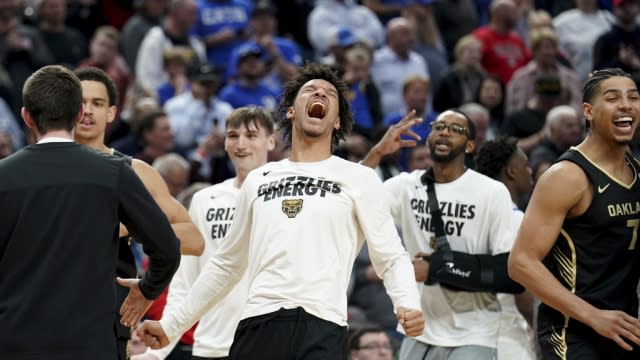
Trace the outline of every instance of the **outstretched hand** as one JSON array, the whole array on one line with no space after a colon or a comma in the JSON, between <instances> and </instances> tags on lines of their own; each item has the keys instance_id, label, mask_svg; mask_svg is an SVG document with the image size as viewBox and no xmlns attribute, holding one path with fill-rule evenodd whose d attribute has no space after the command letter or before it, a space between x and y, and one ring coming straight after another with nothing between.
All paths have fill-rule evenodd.
<instances>
[{"instance_id":1,"label":"outstretched hand","mask_svg":"<svg viewBox=\"0 0 640 360\"><path fill-rule=\"evenodd\" d=\"M590 326L601 335L611 339L616 342L619 346L628 351L632 351L633 347L629 343L629 341L640 347L640 320L622 311L608 310L599 310L595 315L591 317Z\"/></svg>"},{"instance_id":2,"label":"outstretched hand","mask_svg":"<svg viewBox=\"0 0 640 360\"><path fill-rule=\"evenodd\" d=\"M402 148L410 147L414 147L417 145L417 141L421 141L421 137L411 129L414 126L421 123L424 119L416 117L416 110L412 110L397 123L390 126L387 130L383 137L376 146L380 148L380 150L383 155L391 154ZM401 137L403 135L407 135L415 140L406 140Z\"/></svg>"},{"instance_id":3,"label":"outstretched hand","mask_svg":"<svg viewBox=\"0 0 640 360\"><path fill-rule=\"evenodd\" d=\"M146 320L136 329L136 333L140 339L144 344L148 346L152 349L159 349L169 345L169 340L167 336L162 327L158 321L154 321Z\"/></svg>"},{"instance_id":4,"label":"outstretched hand","mask_svg":"<svg viewBox=\"0 0 640 360\"><path fill-rule=\"evenodd\" d=\"M378 164L381 158L386 155L391 154L402 148L406 148L415 147L422 138L410 128L421 123L424 119L416 117L416 113L413 109L397 123L389 127L382 138L370 151L362 162L363 165L375 168ZM401 138L403 134L412 138L414 140Z\"/></svg>"},{"instance_id":5,"label":"outstretched hand","mask_svg":"<svg viewBox=\"0 0 640 360\"><path fill-rule=\"evenodd\" d=\"M144 297L139 287L139 283L140 279L123 279L118 277L116 282L120 285L129 288L129 293L119 311L121 318L120 323L125 326L132 327L138 324L151 305L153 301Z\"/></svg>"},{"instance_id":6,"label":"outstretched hand","mask_svg":"<svg viewBox=\"0 0 640 360\"><path fill-rule=\"evenodd\" d=\"M424 328L424 321L422 313L420 310L404 308L405 307L398 307L396 315L399 323L403 328L407 336L415 337L423 334Z\"/></svg>"}]
</instances>

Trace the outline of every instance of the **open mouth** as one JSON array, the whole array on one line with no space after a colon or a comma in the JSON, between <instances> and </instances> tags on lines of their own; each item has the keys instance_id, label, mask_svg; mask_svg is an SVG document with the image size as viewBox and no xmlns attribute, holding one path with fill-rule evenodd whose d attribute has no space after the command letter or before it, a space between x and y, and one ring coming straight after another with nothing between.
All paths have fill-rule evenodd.
<instances>
[{"instance_id":1,"label":"open mouth","mask_svg":"<svg viewBox=\"0 0 640 360\"><path fill-rule=\"evenodd\" d=\"M321 119L326 115L326 108L325 104L316 101L316 102L311 103L311 104L308 109L308 116L311 117Z\"/></svg>"},{"instance_id":2,"label":"open mouth","mask_svg":"<svg viewBox=\"0 0 640 360\"><path fill-rule=\"evenodd\" d=\"M624 117L620 117L614 121L614 125L618 128L624 129L631 128L631 126L633 122L633 118L630 116L622 116Z\"/></svg>"},{"instance_id":3,"label":"open mouth","mask_svg":"<svg viewBox=\"0 0 640 360\"><path fill-rule=\"evenodd\" d=\"M78 125L83 128L90 128L94 123L90 118L84 117L78 122Z\"/></svg>"}]
</instances>

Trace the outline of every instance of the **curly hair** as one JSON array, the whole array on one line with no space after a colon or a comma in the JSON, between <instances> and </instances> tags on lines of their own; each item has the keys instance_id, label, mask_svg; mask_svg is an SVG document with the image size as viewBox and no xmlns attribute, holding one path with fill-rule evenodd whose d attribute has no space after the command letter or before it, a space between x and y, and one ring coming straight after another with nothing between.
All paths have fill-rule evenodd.
<instances>
[{"instance_id":1,"label":"curly hair","mask_svg":"<svg viewBox=\"0 0 640 360\"><path fill-rule=\"evenodd\" d=\"M340 125L339 129L335 129L332 134L332 149L336 148L340 141L345 139L345 136L351 132L354 120L350 109L350 105L345 95L349 90L348 86L339 78L334 70L328 66L315 63L307 63L300 71L298 75L288 82L285 86L282 97L276 111L278 128L282 131L284 137L290 144L292 133L292 121L286 117L288 109L293 106L300 89L303 85L312 80L317 79L325 80L333 85L338 92Z\"/></svg>"},{"instance_id":2,"label":"curly hair","mask_svg":"<svg viewBox=\"0 0 640 360\"><path fill-rule=\"evenodd\" d=\"M518 139L514 137L508 137L504 136L493 140L486 141L481 145L475 158L476 168L478 172L497 180L499 177L502 171L507 165L512 157L517 151L517 143Z\"/></svg>"}]
</instances>

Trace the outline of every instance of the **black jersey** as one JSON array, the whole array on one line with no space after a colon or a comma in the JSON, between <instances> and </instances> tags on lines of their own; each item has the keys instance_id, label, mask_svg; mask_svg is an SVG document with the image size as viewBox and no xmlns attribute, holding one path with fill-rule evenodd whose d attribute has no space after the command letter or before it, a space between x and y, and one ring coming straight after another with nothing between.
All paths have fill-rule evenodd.
<instances>
[{"instance_id":1,"label":"black jersey","mask_svg":"<svg viewBox=\"0 0 640 360\"><path fill-rule=\"evenodd\" d=\"M564 160L573 162L582 168L593 187L593 195L591 203L585 213L577 217L565 219L560 233L552 249L544 260L545 265L566 288L598 309L620 310L636 317L638 309L638 299L636 291L640 275L640 268L638 258L638 228L640 224L640 194L639 167L630 154L626 155L627 163L633 170L635 179L628 185L623 183L609 175L576 149L571 149L561 156L558 161ZM567 331L587 329L586 325L567 317L542 303L539 314L539 326L541 335L555 334L559 337Z\"/></svg>"}]
</instances>

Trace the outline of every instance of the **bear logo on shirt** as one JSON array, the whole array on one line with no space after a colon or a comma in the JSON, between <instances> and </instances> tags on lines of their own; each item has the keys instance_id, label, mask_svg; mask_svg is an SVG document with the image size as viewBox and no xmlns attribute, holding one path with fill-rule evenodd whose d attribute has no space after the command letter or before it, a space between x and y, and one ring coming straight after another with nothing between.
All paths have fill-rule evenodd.
<instances>
[{"instance_id":1,"label":"bear logo on shirt","mask_svg":"<svg viewBox=\"0 0 640 360\"><path fill-rule=\"evenodd\" d=\"M303 199L286 199L282 201L282 210L288 217L289 218L295 218L300 211L301 211L303 203Z\"/></svg>"}]
</instances>

